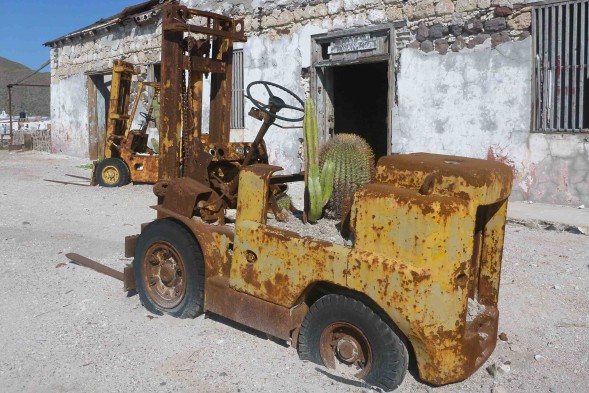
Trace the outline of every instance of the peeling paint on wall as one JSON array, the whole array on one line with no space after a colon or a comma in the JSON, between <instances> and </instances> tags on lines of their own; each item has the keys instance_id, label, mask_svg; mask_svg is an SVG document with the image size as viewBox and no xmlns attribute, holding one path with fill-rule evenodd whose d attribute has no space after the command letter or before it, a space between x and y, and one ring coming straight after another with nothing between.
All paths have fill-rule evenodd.
<instances>
[{"instance_id":1,"label":"peeling paint on wall","mask_svg":"<svg viewBox=\"0 0 589 393\"><path fill-rule=\"evenodd\" d=\"M495 161L500 162L509 166L512 170L515 178L518 174L516 167L515 163L512 158L510 158L507 152L507 146L502 147L498 144L489 146L486 159L491 161Z\"/></svg>"},{"instance_id":2,"label":"peeling paint on wall","mask_svg":"<svg viewBox=\"0 0 589 393\"><path fill-rule=\"evenodd\" d=\"M501 44L495 49L437 55L425 55L413 49L405 49L401 53L398 77L398 105L393 112L394 120L392 148L395 153L425 152L460 155L503 162L513 168L515 177L512 199L565 204L589 204L589 185L588 181L589 166L588 143L583 143L583 134L550 134L530 133L531 111L531 38L521 41Z\"/></svg>"},{"instance_id":3,"label":"peeling paint on wall","mask_svg":"<svg viewBox=\"0 0 589 393\"><path fill-rule=\"evenodd\" d=\"M530 165L534 165L529 173L531 179L535 180L530 186L528 200L571 205L589 204L589 141L586 141L588 134L548 134L530 133L529 140Z\"/></svg>"}]
</instances>

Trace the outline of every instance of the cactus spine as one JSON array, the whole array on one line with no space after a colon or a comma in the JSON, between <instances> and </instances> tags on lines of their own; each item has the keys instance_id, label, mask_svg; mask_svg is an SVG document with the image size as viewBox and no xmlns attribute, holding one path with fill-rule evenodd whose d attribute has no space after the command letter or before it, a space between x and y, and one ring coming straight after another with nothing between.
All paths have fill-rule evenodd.
<instances>
[{"instance_id":1,"label":"cactus spine","mask_svg":"<svg viewBox=\"0 0 589 393\"><path fill-rule=\"evenodd\" d=\"M305 157L307 164L307 185L309 196L309 205L308 220L315 223L322 215L323 208L330 198L333 188L333 179L335 167L334 163L330 160L326 160L320 171L318 156L319 149L317 120L316 119L314 103L312 99L307 99L305 103L304 130Z\"/></svg>"},{"instance_id":2,"label":"cactus spine","mask_svg":"<svg viewBox=\"0 0 589 393\"><path fill-rule=\"evenodd\" d=\"M375 172L374 161L374 154L371 148L365 140L356 134L337 134L326 143L322 148L320 154L320 165L330 161L335 163L333 187L333 192L327 208L328 215L335 218L342 218L351 207L352 199L354 194L362 185L370 182L374 176Z\"/></svg>"}]
</instances>

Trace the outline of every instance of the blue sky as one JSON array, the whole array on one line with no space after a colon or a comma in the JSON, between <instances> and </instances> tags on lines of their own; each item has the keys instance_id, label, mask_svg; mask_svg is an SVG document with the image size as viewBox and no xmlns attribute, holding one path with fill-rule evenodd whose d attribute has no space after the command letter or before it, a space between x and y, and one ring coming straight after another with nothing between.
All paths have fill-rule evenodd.
<instances>
[{"instance_id":1,"label":"blue sky","mask_svg":"<svg viewBox=\"0 0 589 393\"><path fill-rule=\"evenodd\" d=\"M0 56L25 65L34 70L49 58L49 49L41 44L93 23L102 18L111 16L119 12L125 7L143 2L144 0L0 0ZM43 71L50 71L48 67Z\"/></svg>"}]
</instances>

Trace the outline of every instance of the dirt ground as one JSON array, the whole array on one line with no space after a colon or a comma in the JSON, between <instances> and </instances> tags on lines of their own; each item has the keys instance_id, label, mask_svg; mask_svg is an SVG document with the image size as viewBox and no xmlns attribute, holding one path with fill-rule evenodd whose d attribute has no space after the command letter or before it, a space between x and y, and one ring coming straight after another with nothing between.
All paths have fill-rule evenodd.
<instances>
[{"instance_id":1,"label":"dirt ground","mask_svg":"<svg viewBox=\"0 0 589 393\"><path fill-rule=\"evenodd\" d=\"M64 255L69 252L77 252L118 269L131 261L124 259L124 236L138 233L140 224L155 218L155 212L147 206L156 202L149 185L129 185L115 190L84 186L91 170L78 167L89 163L84 160L33 152L20 153L0 151L0 297L0 392L369 392L373 390L354 381L342 381L325 369L299 360L296 351L282 343L213 315L200 316L194 320L180 320L169 317L153 317L141 306L137 295L127 297L120 282L69 262ZM408 374L398 392L547 392L587 392L589 374L589 236L536 229L511 224L507 227L500 300L500 331L505 333L508 341L500 341L488 362L466 381L442 387L427 386ZM493 365L499 369L494 378L487 369ZM51 180L78 183L66 185Z\"/></svg>"}]
</instances>

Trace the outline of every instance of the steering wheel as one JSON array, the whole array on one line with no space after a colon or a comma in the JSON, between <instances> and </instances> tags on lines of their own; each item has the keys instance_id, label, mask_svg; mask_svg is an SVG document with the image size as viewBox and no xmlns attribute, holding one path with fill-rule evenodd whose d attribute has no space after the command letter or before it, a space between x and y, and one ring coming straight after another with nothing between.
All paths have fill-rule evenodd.
<instances>
[{"instance_id":1,"label":"steering wheel","mask_svg":"<svg viewBox=\"0 0 589 393\"><path fill-rule=\"evenodd\" d=\"M139 115L147 122L145 123L154 122L156 121L155 117L154 117L149 114L144 112L140 112Z\"/></svg>"},{"instance_id":2,"label":"steering wheel","mask_svg":"<svg viewBox=\"0 0 589 393\"><path fill-rule=\"evenodd\" d=\"M278 84L266 81L256 81L249 84L247 87L245 96L252 101L253 105L262 111L274 118L289 122L295 122L303 120L304 114L298 118L290 118L278 115L277 112L282 109L290 109L304 113L304 103L296 94L282 86L278 85ZM256 85L263 85L266 89L269 95L268 104L264 104L251 96L250 89ZM273 94L270 86L274 87L287 93L291 96L295 98L298 103L300 103L300 107L288 105L279 97Z\"/></svg>"}]
</instances>

